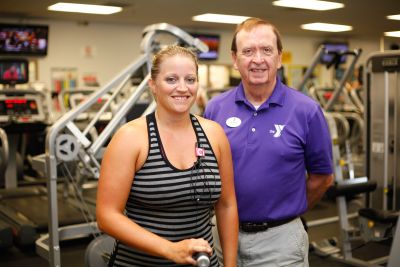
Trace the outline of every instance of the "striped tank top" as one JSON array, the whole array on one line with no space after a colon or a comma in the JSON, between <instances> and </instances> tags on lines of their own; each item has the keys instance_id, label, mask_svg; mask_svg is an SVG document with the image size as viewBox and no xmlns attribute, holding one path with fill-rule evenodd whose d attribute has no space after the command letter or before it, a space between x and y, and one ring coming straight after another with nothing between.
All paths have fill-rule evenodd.
<instances>
[{"instance_id":1,"label":"striped tank top","mask_svg":"<svg viewBox=\"0 0 400 267\"><path fill-rule=\"evenodd\" d=\"M213 248L213 239L211 229L211 219L213 206L220 196L221 192L221 183L217 161L210 144L200 124L195 116L190 115L193 128L196 134L198 147L204 150L205 156L199 157L197 162L191 168L184 170L177 169L169 162L164 152L154 113L146 116L149 142L149 150L147 158L142 168L136 172L126 205L125 212L128 217L142 227L158 235L171 241L179 241L191 238L204 238ZM166 259L150 255L123 244L117 241L108 266L141 266L145 267L172 266L193 266L174 263ZM210 260L210 266L215 267L219 266L215 251ZM193 152L195 149L195 144L193 144Z\"/></svg>"}]
</instances>

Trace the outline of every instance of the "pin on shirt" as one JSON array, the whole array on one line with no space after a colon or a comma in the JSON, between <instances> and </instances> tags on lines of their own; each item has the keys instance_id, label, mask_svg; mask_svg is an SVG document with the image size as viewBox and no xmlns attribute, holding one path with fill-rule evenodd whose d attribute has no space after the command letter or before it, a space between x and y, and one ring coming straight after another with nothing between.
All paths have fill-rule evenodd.
<instances>
[{"instance_id":1,"label":"pin on shirt","mask_svg":"<svg viewBox=\"0 0 400 267\"><path fill-rule=\"evenodd\" d=\"M205 155L205 150L203 148L197 147L195 149L195 153L197 157L204 157Z\"/></svg>"}]
</instances>

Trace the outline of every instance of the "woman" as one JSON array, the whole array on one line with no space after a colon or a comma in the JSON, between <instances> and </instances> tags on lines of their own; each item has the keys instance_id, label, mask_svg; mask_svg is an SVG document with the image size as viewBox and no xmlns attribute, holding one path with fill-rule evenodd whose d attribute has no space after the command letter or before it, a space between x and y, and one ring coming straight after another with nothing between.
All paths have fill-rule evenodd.
<instances>
[{"instance_id":1,"label":"woman","mask_svg":"<svg viewBox=\"0 0 400 267\"><path fill-rule=\"evenodd\" d=\"M207 252L210 256L211 266L218 266L217 256L213 252L212 226L210 221L214 207L224 258L224 267L236 266L238 223L236 200L234 192L232 162L229 144L221 127L216 123L190 114L189 111L196 98L198 87L198 65L196 56L188 49L177 46L169 46L154 56L149 85L157 102L157 108L154 113L127 123L117 131L106 150L102 162L97 198L97 220L99 228L117 240L110 261L110 266L116 266L123 263L132 266L191 266L197 264L193 256L196 252Z\"/></svg>"}]
</instances>

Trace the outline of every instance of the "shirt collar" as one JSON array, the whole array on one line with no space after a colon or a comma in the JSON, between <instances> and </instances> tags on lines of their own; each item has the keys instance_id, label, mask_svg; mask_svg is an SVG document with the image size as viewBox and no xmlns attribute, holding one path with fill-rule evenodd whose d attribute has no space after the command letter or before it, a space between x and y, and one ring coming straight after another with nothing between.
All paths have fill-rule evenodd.
<instances>
[{"instance_id":1,"label":"shirt collar","mask_svg":"<svg viewBox=\"0 0 400 267\"><path fill-rule=\"evenodd\" d=\"M270 104L274 104L276 105L283 106L286 92L285 91L285 85L280 81L279 77L277 77L277 81L274 89L271 96L270 95L269 99L260 106L260 108L268 106L270 106ZM249 106L250 104L248 101L245 96L243 84L241 81L236 90L235 102L242 102L247 103Z\"/></svg>"}]
</instances>

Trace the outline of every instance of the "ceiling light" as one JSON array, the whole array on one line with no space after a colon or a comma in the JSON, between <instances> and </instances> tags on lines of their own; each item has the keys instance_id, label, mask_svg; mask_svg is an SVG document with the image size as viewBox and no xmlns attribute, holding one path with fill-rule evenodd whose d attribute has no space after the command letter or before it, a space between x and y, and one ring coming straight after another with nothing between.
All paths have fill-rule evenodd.
<instances>
[{"instance_id":1,"label":"ceiling light","mask_svg":"<svg viewBox=\"0 0 400 267\"><path fill-rule=\"evenodd\" d=\"M192 19L194 21L211 22L218 23L237 24L238 24L249 18L249 17L242 16L228 15L219 14L205 13L207 14L196 15L198 16L193 16Z\"/></svg>"},{"instance_id":2,"label":"ceiling light","mask_svg":"<svg viewBox=\"0 0 400 267\"><path fill-rule=\"evenodd\" d=\"M344 4L340 3L324 1L310 0L301 0L303 1L295 0L278 0L280 1L275 1L274 0L273 5L277 6L295 8L304 9L317 10L321 11L334 9L343 8Z\"/></svg>"},{"instance_id":3,"label":"ceiling light","mask_svg":"<svg viewBox=\"0 0 400 267\"><path fill-rule=\"evenodd\" d=\"M307 30L321 31L330 32L338 32L349 31L353 29L353 26L335 24L321 23L311 23L309 24L305 24L301 25L301 28Z\"/></svg>"},{"instance_id":4,"label":"ceiling light","mask_svg":"<svg viewBox=\"0 0 400 267\"><path fill-rule=\"evenodd\" d=\"M385 32L384 34L385 36L394 37L400 37L400 31L392 31L390 32Z\"/></svg>"},{"instance_id":5,"label":"ceiling light","mask_svg":"<svg viewBox=\"0 0 400 267\"><path fill-rule=\"evenodd\" d=\"M60 2L55 4L48 7L48 10L54 11L71 12L81 13L98 14L107 15L119 12L123 9L120 7L113 6L93 5L86 4L66 3Z\"/></svg>"},{"instance_id":6,"label":"ceiling light","mask_svg":"<svg viewBox=\"0 0 400 267\"><path fill-rule=\"evenodd\" d=\"M400 20L400 14L396 15L390 15L386 17L389 19L396 20Z\"/></svg>"}]
</instances>

